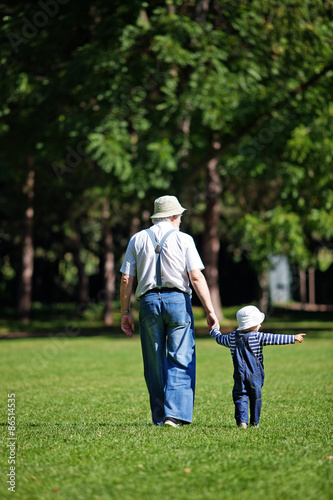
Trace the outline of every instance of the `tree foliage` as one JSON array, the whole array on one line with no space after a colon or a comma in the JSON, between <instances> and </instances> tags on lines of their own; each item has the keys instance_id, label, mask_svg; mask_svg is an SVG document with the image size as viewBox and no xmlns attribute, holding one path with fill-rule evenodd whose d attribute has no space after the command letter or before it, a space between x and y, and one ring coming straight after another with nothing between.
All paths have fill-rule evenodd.
<instances>
[{"instance_id":1,"label":"tree foliage","mask_svg":"<svg viewBox=\"0 0 333 500\"><path fill-rule=\"evenodd\" d=\"M1 271L5 280L13 284L20 273L18 258L25 210L23 189L31 160L35 173L35 212L34 235L36 258L50 263L50 256L66 276L65 255L73 250L73 234L78 235L87 272L93 255L103 262L103 212L106 200L111 201L108 221L113 235L117 263L121 257L129 232L140 226L136 219L152 209L153 198L168 192L178 195L190 209L185 228L196 234L203 233L209 214L212 190L207 179L207 165L214 165L221 186L214 192L219 209L218 232L222 245L236 256L245 255L260 274L269 264L269 254L285 252L293 263L305 267L314 262L320 248L331 246L333 221L332 160L333 142L333 111L332 88L333 64L332 37L332 6L329 2L292 0L277 3L270 0L225 0L186 2L175 0L103 2L45 0L38 2L3 2L3 22L1 28L1 165L0 180L5 189L1 201ZM60 271L52 269L55 284Z\"/></svg>"}]
</instances>

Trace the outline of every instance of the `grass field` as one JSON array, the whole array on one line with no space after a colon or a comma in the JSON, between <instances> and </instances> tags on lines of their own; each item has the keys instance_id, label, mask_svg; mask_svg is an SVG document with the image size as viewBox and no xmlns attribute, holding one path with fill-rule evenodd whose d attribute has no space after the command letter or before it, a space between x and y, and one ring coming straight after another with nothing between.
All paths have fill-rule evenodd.
<instances>
[{"instance_id":1,"label":"grass field","mask_svg":"<svg viewBox=\"0 0 333 500\"><path fill-rule=\"evenodd\" d=\"M146 388L143 380L140 342L138 336L131 338L90 337L6 340L1 340L1 442L2 454L0 488L0 498L9 498L14 493L7 491L8 457L7 394L15 393L16 430L15 469L15 494L20 500L41 499L81 500L132 499L186 500L191 499L217 499L272 500L281 498L314 500L331 499L333 458L332 439L332 383L333 337L330 331L319 331L308 335L302 344L264 348L266 378L264 387L262 416L259 429L240 430L234 425L232 395L232 363L229 351L208 338L198 338L197 343L197 390L193 425L176 429L151 426Z\"/></svg>"}]
</instances>

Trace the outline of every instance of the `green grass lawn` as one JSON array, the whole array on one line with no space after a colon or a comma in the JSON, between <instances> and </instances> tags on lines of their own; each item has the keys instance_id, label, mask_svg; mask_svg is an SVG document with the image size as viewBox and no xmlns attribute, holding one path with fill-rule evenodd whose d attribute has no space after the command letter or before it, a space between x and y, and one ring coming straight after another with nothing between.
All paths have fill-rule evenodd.
<instances>
[{"instance_id":1,"label":"green grass lawn","mask_svg":"<svg viewBox=\"0 0 333 500\"><path fill-rule=\"evenodd\" d=\"M132 338L89 337L1 340L1 442L2 454L0 488L0 498L9 498L13 493L7 491L8 457L7 394L14 392L16 401L16 497L21 500L40 499L82 500L133 499L185 500L190 499L234 499L255 500L294 499L319 500L332 498L332 380L333 336L328 330L307 335L303 344L264 348L266 378L263 390L263 405L260 429L237 429L233 416L234 410L231 396L232 384L232 363L229 350L219 346L211 338L198 338L197 343L197 390L193 425L176 429L151 426L147 392L143 378L140 342L137 335Z\"/></svg>"}]
</instances>

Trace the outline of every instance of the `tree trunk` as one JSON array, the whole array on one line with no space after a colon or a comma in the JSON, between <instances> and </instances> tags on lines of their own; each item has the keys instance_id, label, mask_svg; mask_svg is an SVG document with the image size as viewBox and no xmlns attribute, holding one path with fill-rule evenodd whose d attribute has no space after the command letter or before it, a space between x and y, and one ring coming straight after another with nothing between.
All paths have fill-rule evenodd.
<instances>
[{"instance_id":1,"label":"tree trunk","mask_svg":"<svg viewBox=\"0 0 333 500\"><path fill-rule=\"evenodd\" d=\"M300 269L299 271L300 281L300 298L301 304L305 305L307 301L306 281L306 273L304 269Z\"/></svg>"},{"instance_id":2,"label":"tree trunk","mask_svg":"<svg viewBox=\"0 0 333 500\"><path fill-rule=\"evenodd\" d=\"M85 310L88 305L89 301L89 279L85 272L84 263L81 258L80 254L81 246L81 238L78 230L75 230L71 236L72 247L74 263L78 270L78 293L79 309L81 313Z\"/></svg>"},{"instance_id":3,"label":"tree trunk","mask_svg":"<svg viewBox=\"0 0 333 500\"><path fill-rule=\"evenodd\" d=\"M109 201L105 199L102 215L103 253L104 251L104 298L105 302L103 314L103 320L105 325L112 325L113 321L112 314L112 303L114 298L115 288L115 276L114 259L113 238L110 226L110 208Z\"/></svg>"},{"instance_id":4,"label":"tree trunk","mask_svg":"<svg viewBox=\"0 0 333 500\"><path fill-rule=\"evenodd\" d=\"M218 260L220 247L220 241L218 232L220 215L220 197L222 190L221 182L216 168L219 159L215 158L207 162L206 171L207 178L206 189L206 210L204 218L205 222L205 226L203 246L203 259L205 266L205 275L210 292L213 305L216 314L219 320L223 320L222 307L220 298L219 285Z\"/></svg>"},{"instance_id":5,"label":"tree trunk","mask_svg":"<svg viewBox=\"0 0 333 500\"><path fill-rule=\"evenodd\" d=\"M315 270L312 266L308 271L309 279L309 303L312 305L316 304L315 303Z\"/></svg>"},{"instance_id":6,"label":"tree trunk","mask_svg":"<svg viewBox=\"0 0 333 500\"><path fill-rule=\"evenodd\" d=\"M22 262L22 268L19 286L18 297L18 312L20 319L26 323L29 323L30 317L32 290L32 282L34 266L33 226L34 224L34 210L33 206L34 196L34 192L35 172L32 168L33 158L29 156L28 161L29 171L26 184L23 189L23 191L27 196L27 204L23 229Z\"/></svg>"},{"instance_id":7,"label":"tree trunk","mask_svg":"<svg viewBox=\"0 0 333 500\"><path fill-rule=\"evenodd\" d=\"M268 310L269 302L269 274L268 270L265 270L260 273L258 279L261 290L261 296L259 300L259 309L266 314Z\"/></svg>"},{"instance_id":8,"label":"tree trunk","mask_svg":"<svg viewBox=\"0 0 333 500\"><path fill-rule=\"evenodd\" d=\"M195 19L199 24L204 25L206 21L206 18L209 7L210 0L198 0L196 1L195 12Z\"/></svg>"}]
</instances>

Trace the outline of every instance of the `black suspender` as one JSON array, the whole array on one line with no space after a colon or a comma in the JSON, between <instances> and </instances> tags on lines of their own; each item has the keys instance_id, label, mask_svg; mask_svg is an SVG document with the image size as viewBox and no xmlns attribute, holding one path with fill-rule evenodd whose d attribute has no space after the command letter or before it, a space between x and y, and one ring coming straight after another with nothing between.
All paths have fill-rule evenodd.
<instances>
[{"instance_id":1,"label":"black suspender","mask_svg":"<svg viewBox=\"0 0 333 500\"><path fill-rule=\"evenodd\" d=\"M156 275L157 287L160 288L162 287L161 272L161 253L163 245L168 236L176 230L172 229L165 234L162 238L160 242L158 242L154 233L150 228L146 229L146 230L154 246L155 253L156 271Z\"/></svg>"}]
</instances>

